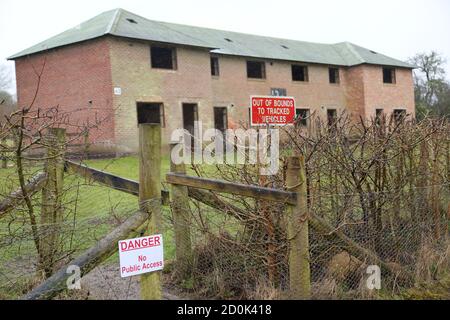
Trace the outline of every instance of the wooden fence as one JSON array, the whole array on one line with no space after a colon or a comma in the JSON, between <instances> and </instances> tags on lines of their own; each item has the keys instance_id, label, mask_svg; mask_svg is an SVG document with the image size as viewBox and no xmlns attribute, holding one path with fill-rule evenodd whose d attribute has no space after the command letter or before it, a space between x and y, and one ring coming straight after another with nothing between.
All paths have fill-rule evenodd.
<instances>
[{"instance_id":1,"label":"wooden fence","mask_svg":"<svg viewBox=\"0 0 450 320\"><path fill-rule=\"evenodd\" d=\"M127 179L67 160L64 161L64 170L71 172L114 189L122 191L139 197L139 210L122 224L77 258L55 272L48 279L25 296L24 299L36 299L51 298L65 289L65 282L69 276L66 272L68 265L78 265L81 269L81 274L85 275L117 250L117 241L131 235L161 233L161 205L170 204L169 197L178 205L172 207L176 252L176 271L183 276L188 274L187 266L192 265L191 231L189 224L189 198L197 200L215 209L230 213L230 204L225 207L212 193L227 193L262 200L286 203L286 231L289 244L289 297L293 299L307 299L311 297L311 289L308 228L311 227L322 234L340 241L347 245L350 253L363 259L367 257L387 272L395 274L399 271L383 261L373 252L361 246L320 218L307 210L306 179L304 159L301 155L289 157L287 164L287 190L280 190L219 180L188 176L184 165L171 164L171 172L166 175L165 179L170 185L170 191L161 189L162 184L161 173L161 127L156 124L140 124L139 129L139 182ZM52 150L60 154L54 154L47 162L44 173L40 173L27 184L29 193L34 193L45 187L49 176L59 186L51 189L57 193L63 182L58 159L62 158L63 150ZM161 276L159 271L141 275L141 298L146 299L162 299ZM19 189L0 203L0 218L21 199ZM49 203L45 199L58 199L57 194L50 197L44 197L47 215L61 207L56 204ZM232 213L238 220L248 214L241 208L231 205ZM53 136L63 140L62 131L54 131ZM51 247L54 238L47 240L47 245Z\"/></svg>"}]
</instances>

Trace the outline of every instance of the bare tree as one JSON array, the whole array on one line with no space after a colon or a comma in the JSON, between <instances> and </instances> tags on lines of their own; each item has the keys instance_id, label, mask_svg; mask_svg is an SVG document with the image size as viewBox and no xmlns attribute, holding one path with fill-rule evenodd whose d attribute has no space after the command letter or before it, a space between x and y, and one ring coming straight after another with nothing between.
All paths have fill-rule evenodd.
<instances>
[{"instance_id":1,"label":"bare tree","mask_svg":"<svg viewBox=\"0 0 450 320\"><path fill-rule=\"evenodd\" d=\"M0 91L6 91L9 89L11 89L13 83L12 79L12 75L11 71L8 67L7 65L0 65Z\"/></svg>"},{"instance_id":2,"label":"bare tree","mask_svg":"<svg viewBox=\"0 0 450 320\"><path fill-rule=\"evenodd\" d=\"M6 91L0 91L0 123L2 123L3 122L6 115L10 115L16 108L16 103L12 95Z\"/></svg>"},{"instance_id":3,"label":"bare tree","mask_svg":"<svg viewBox=\"0 0 450 320\"><path fill-rule=\"evenodd\" d=\"M434 50L429 53L419 53L409 59L410 63L418 67L414 74L415 98L419 116L420 116L429 112L434 115L441 116L450 115L450 106L448 105L449 97L447 96L449 92L448 88L449 84L446 79L446 75L444 67L447 60Z\"/></svg>"},{"instance_id":4,"label":"bare tree","mask_svg":"<svg viewBox=\"0 0 450 320\"><path fill-rule=\"evenodd\" d=\"M12 86L12 76L10 70L4 65L0 65L0 123L4 122L5 116L10 115L16 108L16 103L14 98L12 94L8 91Z\"/></svg>"}]
</instances>

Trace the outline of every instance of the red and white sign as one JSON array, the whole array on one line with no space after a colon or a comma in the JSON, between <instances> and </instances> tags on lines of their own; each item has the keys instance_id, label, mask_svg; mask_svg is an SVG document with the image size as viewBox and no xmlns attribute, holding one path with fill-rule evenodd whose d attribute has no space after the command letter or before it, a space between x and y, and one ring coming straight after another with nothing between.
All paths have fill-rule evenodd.
<instances>
[{"instance_id":1,"label":"red and white sign","mask_svg":"<svg viewBox=\"0 0 450 320\"><path fill-rule=\"evenodd\" d=\"M260 125L284 125L294 123L295 117L295 101L293 97L275 96L251 96L251 125L257 126Z\"/></svg>"},{"instance_id":2,"label":"red and white sign","mask_svg":"<svg viewBox=\"0 0 450 320\"><path fill-rule=\"evenodd\" d=\"M120 269L121 277L126 277L155 271L162 270L164 265L163 252L163 239L161 234L159 234L137 238L118 241L119 249Z\"/></svg>"}]
</instances>

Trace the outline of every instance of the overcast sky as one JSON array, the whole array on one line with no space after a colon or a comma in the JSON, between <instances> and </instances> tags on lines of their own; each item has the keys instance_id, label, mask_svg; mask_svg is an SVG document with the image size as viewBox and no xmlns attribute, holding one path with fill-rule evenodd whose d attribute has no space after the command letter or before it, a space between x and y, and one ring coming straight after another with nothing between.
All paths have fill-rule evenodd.
<instances>
[{"instance_id":1,"label":"overcast sky","mask_svg":"<svg viewBox=\"0 0 450 320\"><path fill-rule=\"evenodd\" d=\"M404 60L416 53L435 50L444 55L448 61L446 71L450 79L450 0L444 0L308 0L274 0L270 1L262 0L110 0L106 1L80 0L73 1L29 0L0 0L0 64L6 64L6 57L68 29L102 12L116 8L122 8L150 19L284 38L316 42L329 43L348 41L393 57ZM13 63L8 62L12 69Z\"/></svg>"}]
</instances>

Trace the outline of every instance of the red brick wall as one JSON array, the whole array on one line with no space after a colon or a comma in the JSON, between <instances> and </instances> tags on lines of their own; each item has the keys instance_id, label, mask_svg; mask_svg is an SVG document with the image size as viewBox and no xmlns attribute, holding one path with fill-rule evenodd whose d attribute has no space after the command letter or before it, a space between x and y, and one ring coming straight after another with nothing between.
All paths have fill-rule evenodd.
<instances>
[{"instance_id":1,"label":"red brick wall","mask_svg":"<svg viewBox=\"0 0 450 320\"><path fill-rule=\"evenodd\" d=\"M346 101L347 111L350 116L356 121L358 121L360 116L364 116L364 110L365 106L364 97L364 66L357 66L355 67L347 68L344 76L346 80Z\"/></svg>"},{"instance_id":2,"label":"red brick wall","mask_svg":"<svg viewBox=\"0 0 450 320\"><path fill-rule=\"evenodd\" d=\"M164 144L169 141L171 132L176 128L182 127L181 103L198 103L200 119L207 128L213 125L213 106L228 107L230 124L248 120L249 96L255 94L268 95L271 88L286 88L288 95L295 97L298 107L307 108L326 118L326 108L335 108L341 113L344 109L355 118L362 116L367 119L373 116L376 108L383 108L388 115L395 108L406 108L409 113L414 114L414 102L412 72L408 69L396 69L397 84L382 84L382 66L362 65L348 68L340 67L340 84L329 84L327 65L309 65L309 82L304 83L291 81L291 62L266 60L266 80L247 79L245 57L219 56L220 77L211 77L209 51L199 48L177 47L177 70L152 69L150 65L150 43L143 41L113 37L102 38L72 45L29 57L18 59L16 63L18 102L22 106L30 103L37 87L37 77L34 70L39 71L45 61L45 66L35 106L44 107L59 105L64 112L70 112L70 122L79 124L96 119L94 115L103 120L99 130L91 130L91 142L113 146L120 152L132 152L137 150L137 133L136 102L164 102L166 125L163 131ZM113 87L121 87L122 95L113 95ZM90 107L88 100L93 100Z\"/></svg>"},{"instance_id":3,"label":"red brick wall","mask_svg":"<svg viewBox=\"0 0 450 320\"><path fill-rule=\"evenodd\" d=\"M306 108L325 119L328 108L337 109L338 113L345 111L358 121L360 116L368 120L375 112L375 108L383 107L388 114L396 107L404 106L410 114L414 112L414 101L411 69L397 69L397 85L386 85L382 83L382 66L361 65L347 68L340 67L340 84L329 84L328 65L308 64L309 82L294 82L291 77L291 62L285 61L265 60L266 79L262 80L248 79L246 73L246 57L219 55L220 76L216 77L210 75L210 54L204 49L184 47L177 47L177 70L153 69L150 64L150 43L131 39L113 38L111 42L111 57L113 86L122 87L122 95L113 97L116 111L116 124L115 129L117 148L125 152L137 150L137 133L136 102L163 102L165 110L166 126L163 130L163 143L168 142L172 131L183 126L181 106L183 102L199 103L199 118L207 128L213 126L213 107L228 107L229 125L248 121L249 95L270 95L270 88L285 88L289 96L295 96L297 107Z\"/></svg>"},{"instance_id":4,"label":"red brick wall","mask_svg":"<svg viewBox=\"0 0 450 320\"><path fill-rule=\"evenodd\" d=\"M114 125L112 107L112 90L111 71L108 39L102 38L55 49L27 57L20 58L15 61L18 102L18 106L29 106L37 91L37 96L32 108L45 108L58 106L61 113L67 113L70 117L70 125L78 125L93 124L97 119L102 121L100 129L91 129L89 135L90 141L102 145L114 143ZM75 131L73 127L67 131ZM40 81L37 74L41 74Z\"/></svg>"},{"instance_id":5,"label":"red brick wall","mask_svg":"<svg viewBox=\"0 0 450 320\"><path fill-rule=\"evenodd\" d=\"M247 79L246 64L247 58L230 56L219 56L220 76L212 79L213 97L216 106L226 106L232 103L236 106L228 113L233 117L235 121L243 120L245 123L248 119L248 107L250 103L250 95L269 95L272 88L285 88L288 96L294 97L298 108L306 108L320 116L326 116L326 108L332 108L337 109L339 113L344 110L346 102L345 97L346 80L344 76L345 71L344 68L340 68L340 84L330 84L328 76L328 65L308 64L308 70L309 82L304 82L292 81L291 66L292 62L282 61L266 60L265 66L266 72L266 79L262 80L258 79Z\"/></svg>"},{"instance_id":6,"label":"red brick wall","mask_svg":"<svg viewBox=\"0 0 450 320\"><path fill-rule=\"evenodd\" d=\"M199 119L207 126L213 126L213 104L210 100L212 96L209 51L201 48L177 47L176 51L177 57L177 70L156 69L151 67L150 58L150 42L115 37L110 39L112 72L113 86L122 88L122 95L114 95L115 116L116 120L115 131L117 148L119 152L132 152L137 150L138 142L138 130L136 108L136 102L160 102L164 104L165 124L163 130L163 145L169 142L171 133L177 128L182 128L182 103L198 103Z\"/></svg>"},{"instance_id":7,"label":"red brick wall","mask_svg":"<svg viewBox=\"0 0 450 320\"><path fill-rule=\"evenodd\" d=\"M364 65L364 84L365 112L364 116L368 119L375 116L375 109L379 108L383 110L386 115L390 115L394 109L406 109L408 114L414 117L415 113L414 88L413 83L412 71L409 69L396 68L396 84L387 84L383 83L382 72L381 66Z\"/></svg>"}]
</instances>

